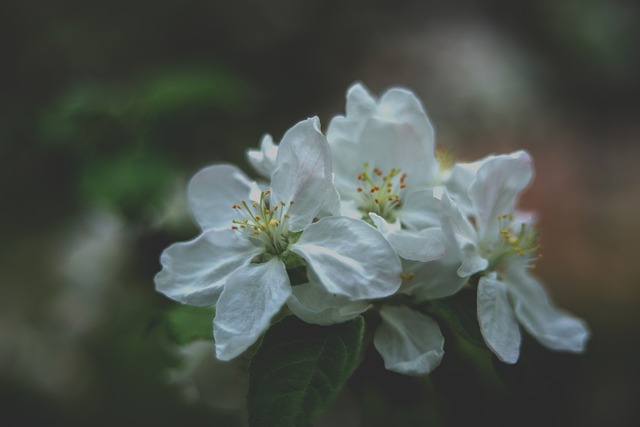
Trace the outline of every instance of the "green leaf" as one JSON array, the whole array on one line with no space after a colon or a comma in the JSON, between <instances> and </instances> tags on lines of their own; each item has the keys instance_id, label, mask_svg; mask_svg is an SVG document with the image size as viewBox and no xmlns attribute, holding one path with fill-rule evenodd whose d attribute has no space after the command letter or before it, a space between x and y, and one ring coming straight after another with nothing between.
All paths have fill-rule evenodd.
<instances>
[{"instance_id":1,"label":"green leaf","mask_svg":"<svg viewBox=\"0 0 640 427\"><path fill-rule=\"evenodd\" d=\"M477 318L476 292L472 291L461 291L455 295L444 299L432 300L430 310L437 318L444 322L458 335L467 341L483 349L487 348L480 330Z\"/></svg>"},{"instance_id":2,"label":"green leaf","mask_svg":"<svg viewBox=\"0 0 640 427\"><path fill-rule=\"evenodd\" d=\"M168 335L178 344L186 344L197 339L213 339L213 319L215 315L215 307L200 307L185 305L180 305L169 312L167 316Z\"/></svg>"},{"instance_id":3,"label":"green leaf","mask_svg":"<svg viewBox=\"0 0 640 427\"><path fill-rule=\"evenodd\" d=\"M261 346L253 358L249 370L250 380L247 401L250 427L291 427L310 426L313 421L337 396L361 360L362 347L364 332L364 319L360 317L346 323L329 326L320 326L307 324L292 316L274 325L265 336Z\"/></svg>"}]
</instances>

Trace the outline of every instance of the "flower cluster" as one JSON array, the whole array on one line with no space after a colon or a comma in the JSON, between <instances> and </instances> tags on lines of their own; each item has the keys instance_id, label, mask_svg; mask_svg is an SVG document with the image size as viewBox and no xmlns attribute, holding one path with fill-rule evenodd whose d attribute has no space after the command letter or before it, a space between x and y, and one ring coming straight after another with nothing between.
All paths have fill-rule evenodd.
<instances>
[{"instance_id":1,"label":"flower cluster","mask_svg":"<svg viewBox=\"0 0 640 427\"><path fill-rule=\"evenodd\" d=\"M254 182L235 166L221 163L198 172L188 186L188 200L202 233L192 241L172 245L161 255L162 270L155 278L157 290L182 303L217 307L213 326L216 356L223 361L236 358L254 344L278 316L293 314L308 323L327 325L348 321L368 311L378 312L380 320L372 340L389 370L412 375L426 374L438 366L443 356L444 339L437 321L428 314L429 302L454 295L466 287L477 293L477 319L485 344L503 362L516 363L521 343L520 326L549 349L582 352L590 335L584 322L555 307L540 283L529 273L540 253L532 215L517 209L518 198L533 178L531 155L523 151L502 155L492 155L472 163L443 162L435 155L434 131L419 100L408 90L393 88L377 99L358 83L347 92L346 115L334 117L324 135L316 117L300 122L287 131L278 145L266 134L259 149L248 151L248 160L262 179Z\"/></svg>"}]
</instances>

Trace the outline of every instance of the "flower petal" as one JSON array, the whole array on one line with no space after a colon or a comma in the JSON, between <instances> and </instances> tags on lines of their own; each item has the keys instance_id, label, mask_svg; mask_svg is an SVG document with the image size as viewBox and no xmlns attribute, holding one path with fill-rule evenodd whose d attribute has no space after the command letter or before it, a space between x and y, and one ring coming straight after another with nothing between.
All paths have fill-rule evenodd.
<instances>
[{"instance_id":1,"label":"flower petal","mask_svg":"<svg viewBox=\"0 0 640 427\"><path fill-rule=\"evenodd\" d=\"M366 301L351 301L348 297L328 292L315 276L312 270L308 270L309 282L304 284L292 287L292 294L289 298L287 304L290 310L298 317L304 321L312 324L327 325L344 322L354 318L372 306Z\"/></svg>"},{"instance_id":2,"label":"flower petal","mask_svg":"<svg viewBox=\"0 0 640 427\"><path fill-rule=\"evenodd\" d=\"M367 90L363 85L358 83L351 86L348 91L346 97L346 116L337 116L332 119L327 130L327 138L331 146L341 146L345 144L351 144L357 140L367 119L372 115L376 107L376 100Z\"/></svg>"},{"instance_id":3,"label":"flower petal","mask_svg":"<svg viewBox=\"0 0 640 427\"><path fill-rule=\"evenodd\" d=\"M251 149L247 151L247 159L252 166L258 173L264 177L269 178L276 168L276 159L278 150L278 146L273 142L273 138L269 134L265 134L261 141L259 150Z\"/></svg>"},{"instance_id":4,"label":"flower petal","mask_svg":"<svg viewBox=\"0 0 640 427\"><path fill-rule=\"evenodd\" d=\"M446 297L454 294L460 290L467 282L468 277L462 277L456 273L462 260L460 251L456 241L438 229L434 229L432 232L444 245L445 256L443 258L424 263L412 262L407 262L403 263L405 276L405 280L402 285L402 292L411 295L419 301L427 300Z\"/></svg>"},{"instance_id":5,"label":"flower petal","mask_svg":"<svg viewBox=\"0 0 640 427\"><path fill-rule=\"evenodd\" d=\"M518 360L521 341L521 336L518 323L507 297L507 285L497 279L495 273L481 278L478 285L477 302L477 313L480 329L486 344L501 361L512 364Z\"/></svg>"},{"instance_id":6,"label":"flower petal","mask_svg":"<svg viewBox=\"0 0 640 427\"><path fill-rule=\"evenodd\" d=\"M295 204L290 207L288 212L291 217L289 226L292 231L299 231L305 228L311 222L328 200L334 194L333 179L331 167L331 155L328 144L319 127L319 120L314 117L297 124L286 132L279 146L276 161L276 169L272 175L271 182L272 196L275 203L283 200L286 204L295 200Z\"/></svg>"},{"instance_id":7,"label":"flower petal","mask_svg":"<svg viewBox=\"0 0 640 427\"><path fill-rule=\"evenodd\" d=\"M161 257L162 269L155 277L156 290L177 301L188 304L202 306L215 304L229 275L241 266L250 262L252 258L262 252L262 249L255 246L248 240L243 238L234 231L230 230L212 230L206 231L195 239L189 242L175 243L165 250Z\"/></svg>"},{"instance_id":8,"label":"flower petal","mask_svg":"<svg viewBox=\"0 0 640 427\"><path fill-rule=\"evenodd\" d=\"M238 213L231 207L242 200L248 200L250 195L256 184L247 178L245 174L235 166L227 164L221 164L208 167L198 172L191 180L188 187L188 198L191 209L198 223L203 230L210 229L220 230L231 228L233 219L238 219Z\"/></svg>"},{"instance_id":9,"label":"flower petal","mask_svg":"<svg viewBox=\"0 0 640 427\"><path fill-rule=\"evenodd\" d=\"M590 335L589 329L584 321L569 314L554 306L541 283L533 277L529 275L524 268L512 268L505 273L505 281L509 283L509 288L514 298L514 311L520 322L531 335L548 348L555 350L574 352L583 352Z\"/></svg>"},{"instance_id":10,"label":"flower petal","mask_svg":"<svg viewBox=\"0 0 640 427\"><path fill-rule=\"evenodd\" d=\"M439 365L444 354L444 339L436 322L431 318L404 306L385 306L379 311L383 321L374 334L374 345L383 358L386 369L403 374L414 375L422 375L430 373Z\"/></svg>"},{"instance_id":11,"label":"flower petal","mask_svg":"<svg viewBox=\"0 0 640 427\"><path fill-rule=\"evenodd\" d=\"M345 217L325 217L311 225L304 231L298 242L288 248L304 258L319 280L329 292L347 296L354 300L380 298L393 294L400 286L401 267L399 258L393 248L377 230L363 221Z\"/></svg>"},{"instance_id":12,"label":"flower petal","mask_svg":"<svg viewBox=\"0 0 640 427\"><path fill-rule=\"evenodd\" d=\"M415 231L403 230L390 224L383 218L374 213L368 213L376 227L385 237L396 251L401 258L409 260L426 262L441 258L445 255L443 243L429 230Z\"/></svg>"},{"instance_id":13,"label":"flower petal","mask_svg":"<svg viewBox=\"0 0 640 427\"><path fill-rule=\"evenodd\" d=\"M214 322L214 335L217 358L221 360L230 360L240 355L252 345L268 328L273 317L282 307L291 294L291 288L284 264L278 258L273 258L269 261L261 264L249 264L240 268L229 277L217 304Z\"/></svg>"},{"instance_id":14,"label":"flower petal","mask_svg":"<svg viewBox=\"0 0 640 427\"><path fill-rule=\"evenodd\" d=\"M474 180L469 187L468 193L476 214L476 221L480 236L483 240L486 236L498 236L498 229L499 225L497 219L499 215L512 213L519 195L529 184L533 176L532 161L530 155L524 151L518 151L508 155L495 156L486 161L479 169Z\"/></svg>"},{"instance_id":15,"label":"flower petal","mask_svg":"<svg viewBox=\"0 0 640 427\"><path fill-rule=\"evenodd\" d=\"M460 253L462 257L462 263L458 270L458 274L462 277L467 277L477 272L485 270L488 266L488 260L481 256L477 243L478 238L475 230L470 222L462 214L455 203L449 197L446 193L442 195L441 206L441 216L442 228L446 235L450 236L456 240L460 249Z\"/></svg>"},{"instance_id":16,"label":"flower petal","mask_svg":"<svg viewBox=\"0 0 640 427\"><path fill-rule=\"evenodd\" d=\"M402 206L399 214L399 218L403 225L410 229L419 230L432 227L440 227L440 201L434 195L433 190L426 190L412 191L405 196L402 201Z\"/></svg>"}]
</instances>

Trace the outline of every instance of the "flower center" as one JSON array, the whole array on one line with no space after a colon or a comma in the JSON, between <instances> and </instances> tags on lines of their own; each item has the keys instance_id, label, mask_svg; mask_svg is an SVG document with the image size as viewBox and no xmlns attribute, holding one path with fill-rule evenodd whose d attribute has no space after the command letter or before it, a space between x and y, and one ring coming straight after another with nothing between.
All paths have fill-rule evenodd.
<instances>
[{"instance_id":1,"label":"flower center","mask_svg":"<svg viewBox=\"0 0 640 427\"><path fill-rule=\"evenodd\" d=\"M393 168L386 175L376 166L370 171L368 163L364 163L364 171L360 173L357 178L361 185L356 190L360 196L358 202L358 208L364 213L363 218L369 222L368 213L372 212L377 214L390 222L395 220L394 210L401 205L401 195L406 186L407 173L402 173L401 169Z\"/></svg>"},{"instance_id":2,"label":"flower center","mask_svg":"<svg viewBox=\"0 0 640 427\"><path fill-rule=\"evenodd\" d=\"M510 214L498 215L499 230L501 238L494 248L492 257L494 265L512 261L514 256L523 258L526 263L533 267L535 266L535 261L543 256L540 254L541 248L538 242L538 234L533 227L522 222L518 228L513 226L514 217Z\"/></svg>"},{"instance_id":3,"label":"flower center","mask_svg":"<svg viewBox=\"0 0 640 427\"><path fill-rule=\"evenodd\" d=\"M294 204L293 199L287 203L283 201L273 204L270 200L270 191L261 192L259 201L248 203L244 200L239 204L235 204L232 206L239 214L244 219L233 220L233 224L232 229L243 233L252 239L256 239L263 243L266 247L268 252L275 255L285 252L289 243L289 238L288 222L289 216L287 212L290 206Z\"/></svg>"}]
</instances>

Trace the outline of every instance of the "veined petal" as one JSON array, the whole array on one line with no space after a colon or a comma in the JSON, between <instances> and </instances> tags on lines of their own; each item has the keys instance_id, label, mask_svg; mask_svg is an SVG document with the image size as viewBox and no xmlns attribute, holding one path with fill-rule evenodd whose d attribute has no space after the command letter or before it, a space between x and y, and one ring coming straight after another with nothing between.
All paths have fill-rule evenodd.
<instances>
[{"instance_id":1,"label":"veined petal","mask_svg":"<svg viewBox=\"0 0 640 427\"><path fill-rule=\"evenodd\" d=\"M312 270L308 270L309 282L304 284L292 287L292 294L289 298L287 304L290 310L299 318L308 323L323 325L327 325L344 322L353 319L372 306L368 301L351 301L348 297L328 292L315 276Z\"/></svg>"},{"instance_id":2,"label":"veined petal","mask_svg":"<svg viewBox=\"0 0 640 427\"><path fill-rule=\"evenodd\" d=\"M274 144L272 136L268 134L265 134L261 141L259 150L251 149L247 151L247 158L249 162L256 171L265 178L269 178L276 168L276 159L278 150L278 146Z\"/></svg>"},{"instance_id":3,"label":"veined petal","mask_svg":"<svg viewBox=\"0 0 640 427\"><path fill-rule=\"evenodd\" d=\"M400 257L409 260L426 262L441 258L445 255L444 246L434 233L429 230L413 231L404 230L395 224L389 224L385 219L374 213L368 213L376 227L385 237L396 251Z\"/></svg>"},{"instance_id":4,"label":"veined petal","mask_svg":"<svg viewBox=\"0 0 640 427\"><path fill-rule=\"evenodd\" d=\"M202 306L215 304L229 275L241 266L250 262L253 257L261 253L262 249L254 245L248 240L241 237L235 231L228 230L212 230L206 231L192 241L176 243L172 245L164 251L161 257L162 270L155 276L156 289L170 298L183 303Z\"/></svg>"},{"instance_id":5,"label":"veined petal","mask_svg":"<svg viewBox=\"0 0 640 427\"><path fill-rule=\"evenodd\" d=\"M284 264L278 258L272 258L269 262L258 264L249 264L240 268L229 277L217 304L214 322L214 335L217 358L221 360L230 360L238 356L248 349L268 328L273 317L282 307L291 294L291 288Z\"/></svg>"},{"instance_id":6,"label":"veined petal","mask_svg":"<svg viewBox=\"0 0 640 427\"><path fill-rule=\"evenodd\" d=\"M314 117L297 124L286 132L279 146L276 161L276 168L271 178L272 197L275 204L282 200L286 203L295 202L289 209L290 220L289 226L292 231L300 231L310 224L329 198L334 194L331 164L331 155L328 144L319 127L319 120Z\"/></svg>"},{"instance_id":7,"label":"veined petal","mask_svg":"<svg viewBox=\"0 0 640 427\"><path fill-rule=\"evenodd\" d=\"M481 255L478 246L478 240L477 233L472 224L462 214L455 203L446 193L442 195L441 206L441 216L442 228L445 234L454 238L458 243L462 259L462 263L458 270L458 274L462 277L467 277L477 272L485 270L490 262Z\"/></svg>"},{"instance_id":8,"label":"veined petal","mask_svg":"<svg viewBox=\"0 0 640 427\"><path fill-rule=\"evenodd\" d=\"M439 365L444 354L444 339L436 322L431 318L404 306L385 306L379 311L383 321L374 334L374 345L384 360L386 369L403 374L414 375L422 375L430 373Z\"/></svg>"},{"instance_id":9,"label":"veined petal","mask_svg":"<svg viewBox=\"0 0 640 427\"><path fill-rule=\"evenodd\" d=\"M518 360L521 341L521 336L518 323L508 299L507 292L507 285L497 279L495 273L493 273L480 279L478 286L477 301L477 313L480 329L486 344L501 361L512 364Z\"/></svg>"},{"instance_id":10,"label":"veined petal","mask_svg":"<svg viewBox=\"0 0 640 427\"><path fill-rule=\"evenodd\" d=\"M290 245L289 249L304 258L319 280L329 292L344 295L354 300L382 298L390 295L398 290L401 280L401 264L396 252L383 236L374 228L363 221L344 217L325 217L311 225L304 231L297 243Z\"/></svg>"},{"instance_id":11,"label":"veined petal","mask_svg":"<svg viewBox=\"0 0 640 427\"><path fill-rule=\"evenodd\" d=\"M589 329L584 321L571 315L555 306L551 301L543 286L523 268L512 268L505 273L505 282L507 282L514 301L514 310L518 319L528 332L542 344L551 349L556 350L574 352L583 352L590 335Z\"/></svg>"},{"instance_id":12,"label":"veined petal","mask_svg":"<svg viewBox=\"0 0 640 427\"><path fill-rule=\"evenodd\" d=\"M191 180L188 187L188 198L191 209L198 223L203 230L212 229L220 230L231 228L233 219L238 219L236 210L231 207L242 200L249 200L249 196L256 185L253 181L249 180L243 172L235 166L227 164L221 164L208 167L198 172Z\"/></svg>"},{"instance_id":13,"label":"veined petal","mask_svg":"<svg viewBox=\"0 0 640 427\"><path fill-rule=\"evenodd\" d=\"M529 184L533 176L532 161L530 155L524 151L518 151L508 155L496 156L486 161L479 169L474 180L469 187L468 193L476 214L477 228L482 239L492 236L497 236L499 227L497 219L499 215L506 214L513 212L515 205L520 194Z\"/></svg>"}]
</instances>

